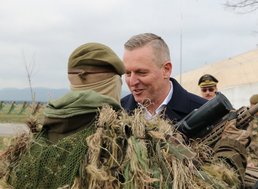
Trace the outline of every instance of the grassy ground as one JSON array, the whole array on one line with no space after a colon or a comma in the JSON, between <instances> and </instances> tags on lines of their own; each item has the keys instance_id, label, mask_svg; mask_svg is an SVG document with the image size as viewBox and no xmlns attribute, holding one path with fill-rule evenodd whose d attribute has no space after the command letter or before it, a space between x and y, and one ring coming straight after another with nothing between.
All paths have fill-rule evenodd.
<instances>
[{"instance_id":1,"label":"grassy ground","mask_svg":"<svg viewBox=\"0 0 258 189\"><path fill-rule=\"evenodd\" d=\"M13 109L11 103L9 104L5 104L0 107L0 123L25 123L29 118L33 116L35 118L40 122L38 123L43 123L43 115L44 105L41 105L34 115L33 112L35 108L36 105L31 105L24 108L23 104L18 104L13 106ZM10 141L13 136L0 136L0 155L2 150L3 151L10 142Z\"/></svg>"},{"instance_id":2,"label":"grassy ground","mask_svg":"<svg viewBox=\"0 0 258 189\"><path fill-rule=\"evenodd\" d=\"M11 103L9 104L5 104L4 106L0 107L0 123L25 123L27 119L31 116L35 116L36 117L40 120L43 120L43 115L44 105L40 105L36 112L35 110L34 112L36 105L30 105L26 107L23 106L23 104L12 105Z\"/></svg>"}]
</instances>

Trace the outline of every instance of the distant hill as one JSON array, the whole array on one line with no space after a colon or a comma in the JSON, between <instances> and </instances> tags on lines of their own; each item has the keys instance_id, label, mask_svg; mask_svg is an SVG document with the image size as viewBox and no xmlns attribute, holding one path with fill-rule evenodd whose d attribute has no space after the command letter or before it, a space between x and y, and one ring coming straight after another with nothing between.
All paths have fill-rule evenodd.
<instances>
[{"instance_id":1,"label":"distant hill","mask_svg":"<svg viewBox=\"0 0 258 189\"><path fill-rule=\"evenodd\" d=\"M16 88L3 88L5 89L0 89L0 100L7 101L32 101L30 90L29 88L18 89ZM62 88L64 89L60 89L42 88L33 88L33 90L35 94L35 101L46 102L50 100L50 99L54 99L60 97L66 93L67 91L68 93L68 89Z\"/></svg>"},{"instance_id":2,"label":"distant hill","mask_svg":"<svg viewBox=\"0 0 258 189\"><path fill-rule=\"evenodd\" d=\"M0 101L29 101L33 100L31 98L30 89L28 88L19 89L15 88L3 88L5 89L0 89ZM58 98L62 96L70 90L68 89L63 88L61 89L43 88L33 88L35 95L35 101L46 102L52 99L54 99ZM128 91L122 91L122 96L125 96L127 93L128 95Z\"/></svg>"}]
</instances>

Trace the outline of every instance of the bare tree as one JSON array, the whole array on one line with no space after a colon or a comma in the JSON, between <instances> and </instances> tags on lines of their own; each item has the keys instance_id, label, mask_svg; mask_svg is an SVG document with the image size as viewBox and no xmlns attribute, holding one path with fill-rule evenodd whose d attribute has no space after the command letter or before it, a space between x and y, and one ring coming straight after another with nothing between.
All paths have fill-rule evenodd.
<instances>
[{"instance_id":1,"label":"bare tree","mask_svg":"<svg viewBox=\"0 0 258 189\"><path fill-rule=\"evenodd\" d=\"M28 81L31 95L32 102L36 101L35 100L35 95L32 85L32 76L35 66L35 54L33 54L32 58L29 64L25 56L24 52L22 52L23 57L23 61L26 71Z\"/></svg>"},{"instance_id":2,"label":"bare tree","mask_svg":"<svg viewBox=\"0 0 258 189\"><path fill-rule=\"evenodd\" d=\"M247 13L255 11L258 9L258 0L227 0L225 4L226 7L229 7L239 11L243 13Z\"/></svg>"}]
</instances>

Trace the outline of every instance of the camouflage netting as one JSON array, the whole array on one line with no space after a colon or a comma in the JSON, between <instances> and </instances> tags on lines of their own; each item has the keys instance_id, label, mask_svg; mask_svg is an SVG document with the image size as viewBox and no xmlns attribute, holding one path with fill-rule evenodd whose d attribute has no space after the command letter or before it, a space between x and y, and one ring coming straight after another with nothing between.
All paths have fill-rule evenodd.
<instances>
[{"instance_id":1,"label":"camouflage netting","mask_svg":"<svg viewBox=\"0 0 258 189\"><path fill-rule=\"evenodd\" d=\"M12 153L9 153L8 159L10 159L9 169L10 173L7 177L8 183L15 188L20 189L47 188L51 189L51 188L55 189L61 186L68 185L72 185L74 181L75 175L78 175L78 170L80 166L87 151L87 147L85 139L85 136L92 134L91 127L74 135L70 137L67 137L59 141L56 145L52 145L42 136L38 136L37 139L28 139L24 134L20 137L27 140L28 144L27 148L28 150L19 158L14 161L12 159L18 155L19 149L16 148L16 154ZM20 142L15 145L20 147Z\"/></svg>"},{"instance_id":2,"label":"camouflage netting","mask_svg":"<svg viewBox=\"0 0 258 189\"><path fill-rule=\"evenodd\" d=\"M146 121L138 109L132 117L123 112L117 113L109 107L104 107L101 111L95 128L90 128L61 140L55 145L51 145L45 140L43 136L29 141L26 146L27 151L20 150L18 158L10 160L11 154L2 157L2 161L7 167L3 174L8 183L17 188L99 188L123 188L127 189L158 188L190 189L223 188L238 188L240 184L237 174L220 161L212 159L212 151L209 147L194 141L190 145L185 143L183 137L177 132L173 128L169 122L158 118L151 121ZM90 135L93 130L95 132Z\"/></svg>"}]
</instances>

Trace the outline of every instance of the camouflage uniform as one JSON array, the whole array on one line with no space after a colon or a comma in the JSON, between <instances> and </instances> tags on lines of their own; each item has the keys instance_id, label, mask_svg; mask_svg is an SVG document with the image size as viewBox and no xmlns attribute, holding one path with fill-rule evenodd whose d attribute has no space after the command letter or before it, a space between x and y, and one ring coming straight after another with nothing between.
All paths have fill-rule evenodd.
<instances>
[{"instance_id":1,"label":"camouflage uniform","mask_svg":"<svg viewBox=\"0 0 258 189\"><path fill-rule=\"evenodd\" d=\"M249 127L252 131L252 133L251 138L252 136L252 141L247 150L248 150L248 161L249 163L253 163L255 167L258 167L258 116L255 116L254 120L251 122Z\"/></svg>"}]
</instances>

